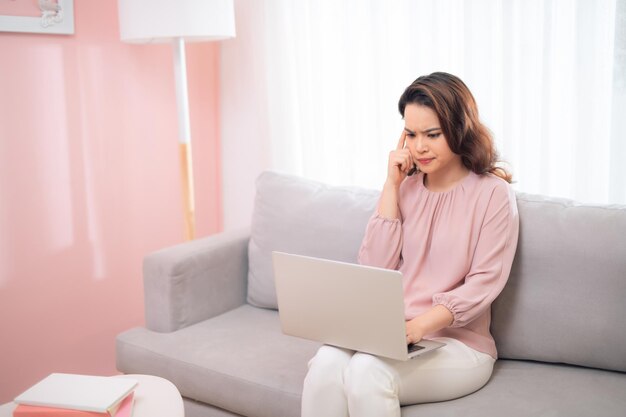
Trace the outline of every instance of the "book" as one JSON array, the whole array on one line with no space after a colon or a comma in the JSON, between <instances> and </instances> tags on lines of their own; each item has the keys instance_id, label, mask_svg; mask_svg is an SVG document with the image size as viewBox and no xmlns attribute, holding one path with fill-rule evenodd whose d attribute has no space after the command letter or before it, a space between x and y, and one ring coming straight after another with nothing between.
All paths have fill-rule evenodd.
<instances>
[{"instance_id":1,"label":"book","mask_svg":"<svg viewBox=\"0 0 626 417\"><path fill-rule=\"evenodd\" d=\"M120 402L130 394L138 382L134 379L72 374L53 373L36 384L15 398L15 403L23 405L67 409L99 413L111 413Z\"/></svg>"},{"instance_id":2,"label":"book","mask_svg":"<svg viewBox=\"0 0 626 417\"><path fill-rule=\"evenodd\" d=\"M35 406L20 404L13 410L13 417L132 417L132 413L134 402L134 392L131 392L118 405L105 413L69 409Z\"/></svg>"}]
</instances>

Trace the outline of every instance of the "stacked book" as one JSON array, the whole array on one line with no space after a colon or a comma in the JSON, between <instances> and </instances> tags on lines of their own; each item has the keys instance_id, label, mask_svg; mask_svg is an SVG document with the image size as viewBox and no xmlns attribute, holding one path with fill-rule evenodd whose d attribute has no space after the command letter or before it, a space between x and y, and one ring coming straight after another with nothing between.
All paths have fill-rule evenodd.
<instances>
[{"instance_id":1,"label":"stacked book","mask_svg":"<svg viewBox=\"0 0 626 417\"><path fill-rule=\"evenodd\" d=\"M36 384L17 397L13 400L18 404L13 413L13 417L131 417L134 403L134 390L138 381L128 378L122 378L53 373Z\"/></svg>"}]
</instances>

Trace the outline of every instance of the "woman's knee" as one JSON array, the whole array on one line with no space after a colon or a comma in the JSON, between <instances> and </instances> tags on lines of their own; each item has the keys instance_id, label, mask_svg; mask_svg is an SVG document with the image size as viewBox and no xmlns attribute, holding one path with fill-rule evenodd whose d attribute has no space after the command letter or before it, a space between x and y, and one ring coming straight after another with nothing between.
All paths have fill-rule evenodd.
<instances>
[{"instance_id":1,"label":"woman's knee","mask_svg":"<svg viewBox=\"0 0 626 417\"><path fill-rule=\"evenodd\" d=\"M345 372L345 389L347 395L353 397L368 396L380 394L393 395L397 395L398 389L398 378L392 367L388 365L385 361L375 356L361 353L357 353L352 358Z\"/></svg>"},{"instance_id":2,"label":"woman's knee","mask_svg":"<svg viewBox=\"0 0 626 417\"><path fill-rule=\"evenodd\" d=\"M325 345L321 347L313 358L308 362L308 372L305 380L305 384L317 383L332 384L338 383L343 384L343 376L345 368L347 367L353 354L352 351L347 350Z\"/></svg>"},{"instance_id":3,"label":"woman's knee","mask_svg":"<svg viewBox=\"0 0 626 417\"><path fill-rule=\"evenodd\" d=\"M326 345L324 345L319 349L314 357L310 360L308 365L310 370L313 368L327 370L338 368L342 369L347 366L354 352L348 350Z\"/></svg>"}]
</instances>

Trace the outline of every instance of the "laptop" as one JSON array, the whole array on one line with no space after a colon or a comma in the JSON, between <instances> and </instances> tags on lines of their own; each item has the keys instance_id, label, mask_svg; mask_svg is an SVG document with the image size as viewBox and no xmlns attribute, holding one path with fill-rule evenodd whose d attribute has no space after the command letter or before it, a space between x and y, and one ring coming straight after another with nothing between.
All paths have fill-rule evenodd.
<instances>
[{"instance_id":1,"label":"laptop","mask_svg":"<svg viewBox=\"0 0 626 417\"><path fill-rule=\"evenodd\" d=\"M445 345L437 341L425 340L407 346L402 281L402 274L397 271L274 251L272 256L279 313L283 333L340 347L403 361L428 353Z\"/></svg>"}]
</instances>

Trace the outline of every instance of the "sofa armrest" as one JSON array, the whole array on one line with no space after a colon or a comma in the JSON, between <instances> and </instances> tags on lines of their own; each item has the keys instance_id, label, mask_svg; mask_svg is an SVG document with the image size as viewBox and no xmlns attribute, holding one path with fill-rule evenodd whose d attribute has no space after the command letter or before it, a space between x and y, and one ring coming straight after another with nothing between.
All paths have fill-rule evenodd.
<instances>
[{"instance_id":1,"label":"sofa armrest","mask_svg":"<svg viewBox=\"0 0 626 417\"><path fill-rule=\"evenodd\" d=\"M163 249L145 256L143 266L146 327L151 330L159 332L171 332L220 314L246 303L249 230L244 231L226 232Z\"/></svg>"}]
</instances>

